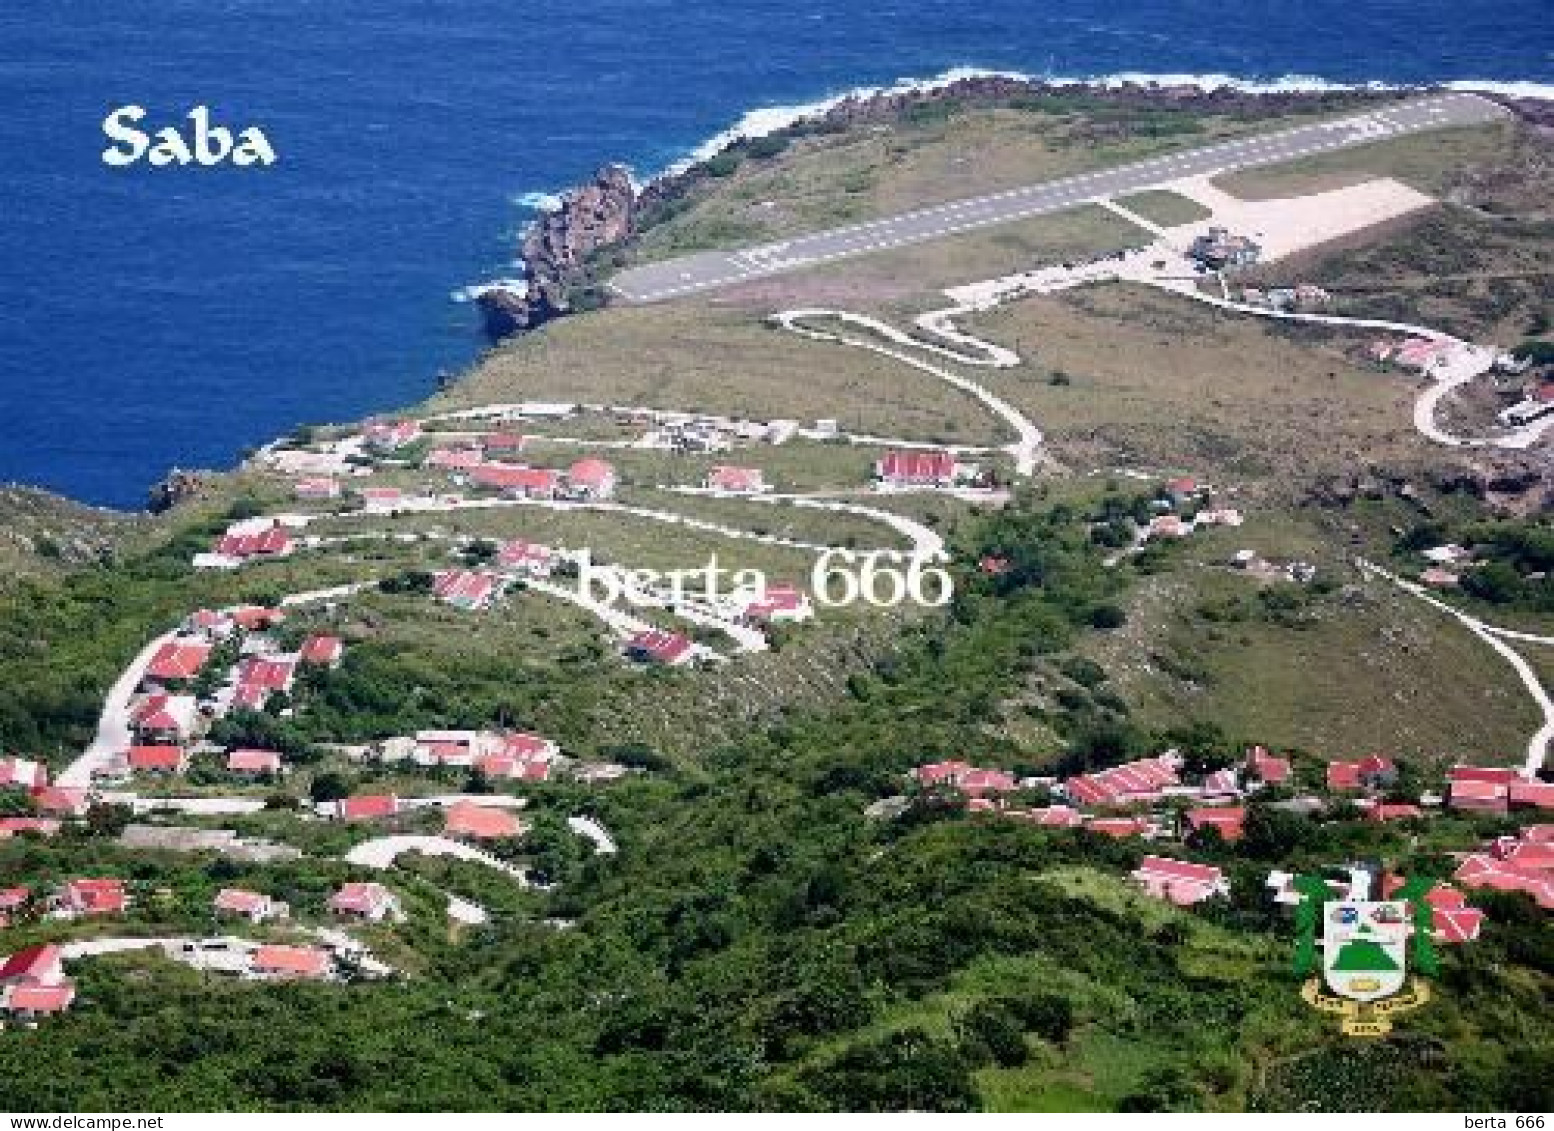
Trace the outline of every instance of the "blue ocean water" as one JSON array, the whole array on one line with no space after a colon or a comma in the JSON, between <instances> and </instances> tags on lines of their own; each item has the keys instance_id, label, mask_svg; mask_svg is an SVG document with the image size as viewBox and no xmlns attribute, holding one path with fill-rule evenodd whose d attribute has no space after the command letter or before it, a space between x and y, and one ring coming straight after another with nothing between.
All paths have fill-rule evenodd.
<instances>
[{"instance_id":1,"label":"blue ocean water","mask_svg":"<svg viewBox=\"0 0 1554 1131\"><path fill-rule=\"evenodd\" d=\"M586 5L478 4L463 0L165 0L128 5L86 0L11 0L0 8L0 479L40 484L98 504L135 507L169 466L229 466L241 451L303 422L352 419L425 396L440 369L463 367L482 347L474 313L449 297L467 283L508 274L527 193L564 186L614 158L649 173L668 164L754 107L780 105L963 65L1082 77L1120 73L1221 74L1264 80L1307 75L1333 81L1554 80L1549 0L926 0L721 0L594 0ZM261 124L281 158L270 170L110 169L101 163L103 115L132 102L166 125L200 103L229 125Z\"/></svg>"}]
</instances>

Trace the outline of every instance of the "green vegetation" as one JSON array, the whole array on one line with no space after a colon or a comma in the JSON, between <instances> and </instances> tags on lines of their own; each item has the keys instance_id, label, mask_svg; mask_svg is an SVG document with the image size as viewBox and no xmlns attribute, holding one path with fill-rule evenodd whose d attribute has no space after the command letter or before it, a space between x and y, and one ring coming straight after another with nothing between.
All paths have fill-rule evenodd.
<instances>
[{"instance_id":1,"label":"green vegetation","mask_svg":"<svg viewBox=\"0 0 1554 1131\"><path fill-rule=\"evenodd\" d=\"M1167 227L1182 225L1205 219L1210 215L1209 210L1180 194L1166 190L1155 190L1121 198L1116 202L1124 207L1159 225Z\"/></svg>"}]
</instances>

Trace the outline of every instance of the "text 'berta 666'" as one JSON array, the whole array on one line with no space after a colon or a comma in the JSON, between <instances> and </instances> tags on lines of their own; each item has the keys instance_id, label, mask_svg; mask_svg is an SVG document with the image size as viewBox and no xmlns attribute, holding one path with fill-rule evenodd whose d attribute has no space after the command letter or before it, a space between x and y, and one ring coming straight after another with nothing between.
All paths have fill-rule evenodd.
<instances>
[{"instance_id":1,"label":"text 'berta 666'","mask_svg":"<svg viewBox=\"0 0 1554 1131\"><path fill-rule=\"evenodd\" d=\"M103 132L114 144L102 151L102 162L113 167L127 167L143 162L155 167L197 165L209 167L229 163L237 167L270 166L278 159L262 129L252 126L243 128L235 137L231 129L211 123L209 107L197 105L186 114L188 125L182 132L178 126L166 126L150 134L137 127L148 111L137 105L127 105L111 111L102 122Z\"/></svg>"}]
</instances>

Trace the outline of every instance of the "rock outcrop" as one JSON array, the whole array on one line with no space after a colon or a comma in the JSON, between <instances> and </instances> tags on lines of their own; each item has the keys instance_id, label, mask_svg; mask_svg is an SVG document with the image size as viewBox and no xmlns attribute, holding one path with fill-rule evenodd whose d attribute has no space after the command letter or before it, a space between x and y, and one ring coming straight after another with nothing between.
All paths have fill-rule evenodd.
<instances>
[{"instance_id":1,"label":"rock outcrop","mask_svg":"<svg viewBox=\"0 0 1554 1131\"><path fill-rule=\"evenodd\" d=\"M148 493L147 509L154 514L162 513L190 499L198 497L209 485L206 473L174 468L160 481L152 486Z\"/></svg>"},{"instance_id":2,"label":"rock outcrop","mask_svg":"<svg viewBox=\"0 0 1554 1131\"><path fill-rule=\"evenodd\" d=\"M581 305L597 305L597 256L602 250L625 242L634 232L637 194L627 170L618 164L601 168L591 181L566 193L557 209L545 213L529 227L520 252L527 280L525 292L494 286L477 297L488 335L496 340L534 328Z\"/></svg>"}]
</instances>

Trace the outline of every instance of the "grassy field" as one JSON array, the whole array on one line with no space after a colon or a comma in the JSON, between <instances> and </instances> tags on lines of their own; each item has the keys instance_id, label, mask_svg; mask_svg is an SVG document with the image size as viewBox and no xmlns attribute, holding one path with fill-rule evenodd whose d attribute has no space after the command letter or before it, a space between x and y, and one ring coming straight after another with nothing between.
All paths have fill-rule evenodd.
<instances>
[{"instance_id":1,"label":"grassy field","mask_svg":"<svg viewBox=\"0 0 1554 1131\"><path fill-rule=\"evenodd\" d=\"M1221 313L1185 300L1134 287L1105 287L1018 302L968 320L968 329L1014 348L1025 360L1019 367L985 374L986 385L1029 413L1046 432L1058 457L1078 468L1125 466L1195 470L1218 478L1289 483L1365 452L1371 458L1421 454L1428 449L1412 430L1410 412L1414 389L1408 379L1357 366L1341 350L1348 340L1279 328L1249 317Z\"/></svg>"},{"instance_id":2,"label":"grassy field","mask_svg":"<svg viewBox=\"0 0 1554 1131\"><path fill-rule=\"evenodd\" d=\"M1223 559L1218 553L1201 554L1194 538L1179 569L1142 579L1129 599L1127 626L1095 640L1086 653L1110 673L1112 686L1132 705L1134 720L1153 728L1214 721L1230 736L1340 759L1380 749L1433 762L1460 756L1501 763L1518 762L1540 716L1510 668L1492 650L1439 613L1384 583L1362 581L1356 572L1318 559L1320 571L1338 586L1327 593L1307 593L1304 606L1291 615L1271 615L1261 603L1253 579L1211 563ZM1312 533L1301 533L1298 519L1225 534L1220 549L1232 540L1272 556L1299 550Z\"/></svg>"},{"instance_id":3,"label":"grassy field","mask_svg":"<svg viewBox=\"0 0 1554 1131\"><path fill-rule=\"evenodd\" d=\"M1161 226L1168 227L1186 224L1205 219L1211 215L1209 210L1186 197L1168 190L1152 190L1119 199L1116 203Z\"/></svg>"},{"instance_id":4,"label":"grassy field","mask_svg":"<svg viewBox=\"0 0 1554 1131\"><path fill-rule=\"evenodd\" d=\"M1344 187L1378 176L1393 177L1429 195L1440 195L1464 167L1497 160L1515 140L1517 127L1507 124L1426 131L1392 140L1344 149L1280 164L1243 170L1216 178L1219 187L1243 199L1275 199Z\"/></svg>"}]
</instances>

